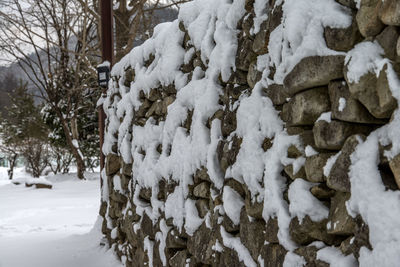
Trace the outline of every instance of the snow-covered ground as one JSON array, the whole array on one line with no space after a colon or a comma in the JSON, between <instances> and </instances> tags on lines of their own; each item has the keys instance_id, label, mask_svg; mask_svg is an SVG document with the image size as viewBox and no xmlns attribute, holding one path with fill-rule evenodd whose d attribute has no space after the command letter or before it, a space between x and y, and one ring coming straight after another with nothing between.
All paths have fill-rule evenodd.
<instances>
[{"instance_id":1,"label":"snow-covered ground","mask_svg":"<svg viewBox=\"0 0 400 267\"><path fill-rule=\"evenodd\" d=\"M100 231L101 223L98 219L98 212L100 204L100 195L99 174L86 173L87 181L79 181L74 174L50 176L46 177L53 185L53 190L28 188L23 185L14 185L7 179L7 172L5 168L0 168L0 267L55 267L88 267L95 266L114 267L121 265L112 252L105 247L100 246L101 235ZM19 180L30 177L21 169L16 169L15 179Z\"/></svg>"}]
</instances>

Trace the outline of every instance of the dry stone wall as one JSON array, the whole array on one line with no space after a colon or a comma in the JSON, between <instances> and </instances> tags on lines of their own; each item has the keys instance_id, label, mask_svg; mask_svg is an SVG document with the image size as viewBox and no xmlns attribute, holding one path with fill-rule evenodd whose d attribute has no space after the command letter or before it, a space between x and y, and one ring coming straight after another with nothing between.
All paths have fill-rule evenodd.
<instances>
[{"instance_id":1,"label":"dry stone wall","mask_svg":"<svg viewBox=\"0 0 400 267\"><path fill-rule=\"evenodd\" d=\"M182 8L178 20L155 30L155 36L123 59L114 67L113 77L107 97L104 102L107 119L106 145L103 149L106 155L106 167L102 174L103 182L101 215L104 219L102 231L126 266L389 266L399 260L399 242L397 230L386 232L387 228L398 227L400 174L398 99L400 95L398 75L400 68L400 4L397 0L277 1L203 1L191 2ZM297 22L302 39L291 38ZM303 21L305 14L309 14L307 25ZM321 5L338 13L321 9Z\"/></svg>"}]
</instances>

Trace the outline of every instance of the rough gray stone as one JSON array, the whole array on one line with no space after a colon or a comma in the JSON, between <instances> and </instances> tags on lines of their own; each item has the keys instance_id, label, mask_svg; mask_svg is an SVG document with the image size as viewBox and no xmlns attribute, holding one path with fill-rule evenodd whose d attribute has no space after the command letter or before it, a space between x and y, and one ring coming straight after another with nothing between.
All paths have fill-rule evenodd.
<instances>
[{"instance_id":1,"label":"rough gray stone","mask_svg":"<svg viewBox=\"0 0 400 267\"><path fill-rule=\"evenodd\" d=\"M318 87L297 94L290 99L289 103L285 104L283 110L281 114L283 120L287 122L290 126L313 125L320 115L325 112L330 110L330 103L328 91L327 87Z\"/></svg>"},{"instance_id":2,"label":"rough gray stone","mask_svg":"<svg viewBox=\"0 0 400 267\"><path fill-rule=\"evenodd\" d=\"M150 90L148 97L149 100L153 102L159 99L161 99L161 93L158 88L154 88Z\"/></svg>"},{"instance_id":3,"label":"rough gray stone","mask_svg":"<svg viewBox=\"0 0 400 267\"><path fill-rule=\"evenodd\" d=\"M303 166L295 173L294 174L293 165L291 164L288 165L284 167L284 172L293 180L299 178L301 178L306 179L306 175L304 166Z\"/></svg>"},{"instance_id":4,"label":"rough gray stone","mask_svg":"<svg viewBox=\"0 0 400 267\"><path fill-rule=\"evenodd\" d=\"M194 176L194 181L196 184L201 182L202 181L206 181L211 182L211 180L208 174L208 171L206 167L201 167L199 170L198 168Z\"/></svg>"},{"instance_id":5,"label":"rough gray stone","mask_svg":"<svg viewBox=\"0 0 400 267\"><path fill-rule=\"evenodd\" d=\"M347 139L342 148L341 153L338 157L336 161L333 165L329 175L327 179L327 186L335 190L343 192L350 192L350 182L348 173L350 165L351 165L351 161L350 157L359 143L359 140L364 140L366 137L359 135L352 135Z\"/></svg>"},{"instance_id":6,"label":"rough gray stone","mask_svg":"<svg viewBox=\"0 0 400 267\"><path fill-rule=\"evenodd\" d=\"M376 38L376 39L385 52L385 56L390 59L393 60L398 60L397 51L396 52L396 47L395 45L400 35L399 34L399 30L394 26L387 26Z\"/></svg>"},{"instance_id":7,"label":"rough gray stone","mask_svg":"<svg viewBox=\"0 0 400 267\"><path fill-rule=\"evenodd\" d=\"M259 32L255 35L254 40L252 47L253 51L259 55L260 55L264 54L268 52L269 32L268 25L268 21L264 21L260 26L260 28Z\"/></svg>"},{"instance_id":8,"label":"rough gray stone","mask_svg":"<svg viewBox=\"0 0 400 267\"><path fill-rule=\"evenodd\" d=\"M178 267L187 266L187 260L189 259L187 250L183 250L176 252L176 254L172 257L171 257L169 261L169 265L172 267Z\"/></svg>"},{"instance_id":9,"label":"rough gray stone","mask_svg":"<svg viewBox=\"0 0 400 267\"><path fill-rule=\"evenodd\" d=\"M337 2L352 9L356 9L357 7L357 3L353 0L336 0L336 2Z\"/></svg>"},{"instance_id":10,"label":"rough gray stone","mask_svg":"<svg viewBox=\"0 0 400 267\"><path fill-rule=\"evenodd\" d=\"M389 165L392 172L394 176L396 184L397 184L398 188L400 188L400 154L399 154L389 161Z\"/></svg>"},{"instance_id":11,"label":"rough gray stone","mask_svg":"<svg viewBox=\"0 0 400 267\"><path fill-rule=\"evenodd\" d=\"M247 82L250 87L250 88L254 88L255 84L259 81L260 81L262 77L262 73L261 72L257 70L257 61L253 61L252 63L251 61L249 68L247 76Z\"/></svg>"},{"instance_id":12,"label":"rough gray stone","mask_svg":"<svg viewBox=\"0 0 400 267\"><path fill-rule=\"evenodd\" d=\"M400 26L400 2L396 0L386 0L381 2L381 4L379 12L379 17L383 23L387 25L391 25Z\"/></svg>"},{"instance_id":13,"label":"rough gray stone","mask_svg":"<svg viewBox=\"0 0 400 267\"><path fill-rule=\"evenodd\" d=\"M315 143L318 148L330 150L340 150L349 136L356 134L362 134L367 135L374 129L366 125L357 125L345 122L333 120L330 123L326 121L321 120L316 122L313 129Z\"/></svg>"},{"instance_id":14,"label":"rough gray stone","mask_svg":"<svg viewBox=\"0 0 400 267\"><path fill-rule=\"evenodd\" d=\"M381 120L376 118L371 115L368 111L357 99L353 98L350 92L346 82L342 81L333 81L329 83L329 94L332 107L332 118L348 122L363 123L377 124L381 124L385 122L385 120ZM340 101L344 101L344 106L341 107Z\"/></svg>"},{"instance_id":15,"label":"rough gray stone","mask_svg":"<svg viewBox=\"0 0 400 267\"><path fill-rule=\"evenodd\" d=\"M219 260L220 261L216 263L215 266L220 267L232 266L237 267L245 267L246 265L240 260L236 251L229 248L224 247L224 251L221 255Z\"/></svg>"},{"instance_id":16,"label":"rough gray stone","mask_svg":"<svg viewBox=\"0 0 400 267\"><path fill-rule=\"evenodd\" d=\"M168 106L172 104L175 100L175 97L173 96L169 96L165 98L164 98L162 102L162 109L161 114L158 115L163 115L167 114L168 108Z\"/></svg>"},{"instance_id":17,"label":"rough gray stone","mask_svg":"<svg viewBox=\"0 0 400 267\"><path fill-rule=\"evenodd\" d=\"M329 219L327 230L329 234L344 235L350 235L354 233L356 228L356 223L354 219L348 214L345 202L350 198L350 194L348 193L337 192L331 200L331 205L328 219Z\"/></svg>"},{"instance_id":18,"label":"rough gray stone","mask_svg":"<svg viewBox=\"0 0 400 267\"><path fill-rule=\"evenodd\" d=\"M118 155L111 153L106 156L106 175L108 176L112 176L117 173L120 169L121 168L120 159Z\"/></svg>"},{"instance_id":19,"label":"rough gray stone","mask_svg":"<svg viewBox=\"0 0 400 267\"><path fill-rule=\"evenodd\" d=\"M345 77L348 82L349 90L353 97L359 100L368 110L374 117L383 119L385 118L389 118L393 111L393 107L391 102L385 104L391 104L389 105L382 105L386 103L380 103L381 101L378 94L378 90L382 90L382 100L387 100L383 97L387 94L387 85L384 84L385 80L388 80L383 76L387 75L381 71L380 75L380 86L378 86L378 79L375 74L370 72L360 77L358 83L353 83L349 82L346 75L348 71L345 71Z\"/></svg>"},{"instance_id":20,"label":"rough gray stone","mask_svg":"<svg viewBox=\"0 0 400 267\"><path fill-rule=\"evenodd\" d=\"M352 254L357 258L359 258L359 252L361 247L365 247L371 250L372 250L371 243L370 245L369 238L369 231L368 227L358 215L355 220L357 225L354 234L354 236L351 236L346 239L340 244L340 248L343 254L346 255Z\"/></svg>"},{"instance_id":21,"label":"rough gray stone","mask_svg":"<svg viewBox=\"0 0 400 267\"><path fill-rule=\"evenodd\" d=\"M276 6L275 5L275 4L270 3L270 6L274 6L274 8L267 8L268 15L268 19L260 25L260 30L255 36L252 48L253 48L253 51L259 55L262 55L268 52L269 35L277 26L281 24L282 17L283 13L282 9L282 5Z\"/></svg>"},{"instance_id":22,"label":"rough gray stone","mask_svg":"<svg viewBox=\"0 0 400 267\"><path fill-rule=\"evenodd\" d=\"M158 230L156 226L154 226L152 221L148 216L145 212L142 217L141 226L141 228L140 228L144 235L150 236L148 237L153 240L155 239L155 235L157 231Z\"/></svg>"},{"instance_id":23,"label":"rough gray stone","mask_svg":"<svg viewBox=\"0 0 400 267\"><path fill-rule=\"evenodd\" d=\"M326 27L324 33L325 40L328 48L338 51L348 51L352 49L356 43L362 40L362 37L358 30L357 24L354 16L352 22L352 23L349 27L345 28L336 28Z\"/></svg>"},{"instance_id":24,"label":"rough gray stone","mask_svg":"<svg viewBox=\"0 0 400 267\"><path fill-rule=\"evenodd\" d=\"M234 112L229 111L225 111L224 116L222 121L221 130L224 137L230 136L228 135L235 130L236 130L237 124L236 117L236 113Z\"/></svg>"},{"instance_id":25,"label":"rough gray stone","mask_svg":"<svg viewBox=\"0 0 400 267\"><path fill-rule=\"evenodd\" d=\"M257 220L248 216L245 209L242 209L240 216L240 239L242 243L249 251L254 260L257 260L258 256L263 245L265 241L263 233L265 230L265 220Z\"/></svg>"},{"instance_id":26,"label":"rough gray stone","mask_svg":"<svg viewBox=\"0 0 400 267\"><path fill-rule=\"evenodd\" d=\"M328 267L331 266L327 263L320 260L317 260L317 253L319 249L316 246L310 245L309 246L297 248L294 252L299 255L303 257L307 263L306 266L309 267Z\"/></svg>"},{"instance_id":27,"label":"rough gray stone","mask_svg":"<svg viewBox=\"0 0 400 267\"><path fill-rule=\"evenodd\" d=\"M326 85L332 80L338 79L343 77L344 56L340 55L333 56L314 56L303 58L284 79L284 86L286 91L289 95L293 95L303 90L320 86Z\"/></svg>"},{"instance_id":28,"label":"rough gray stone","mask_svg":"<svg viewBox=\"0 0 400 267\"><path fill-rule=\"evenodd\" d=\"M384 27L384 25L378 17L379 5L380 0L362 0L360 7L357 13L356 18L359 30L361 34L365 37L375 36L381 32Z\"/></svg>"},{"instance_id":29,"label":"rough gray stone","mask_svg":"<svg viewBox=\"0 0 400 267\"><path fill-rule=\"evenodd\" d=\"M396 51L397 57L400 57L400 37L399 37L396 44Z\"/></svg>"},{"instance_id":30,"label":"rough gray stone","mask_svg":"<svg viewBox=\"0 0 400 267\"><path fill-rule=\"evenodd\" d=\"M213 252L212 247L215 243L216 238L213 231L206 227L204 222L191 237L190 235L187 241L187 248L190 253L199 261L205 264L211 264Z\"/></svg>"},{"instance_id":31,"label":"rough gray stone","mask_svg":"<svg viewBox=\"0 0 400 267\"><path fill-rule=\"evenodd\" d=\"M255 60L256 60L257 56L252 50L253 42L250 38L241 37L238 42L238 46L236 58L236 68L240 70L248 72L250 64Z\"/></svg>"},{"instance_id":32,"label":"rough gray stone","mask_svg":"<svg viewBox=\"0 0 400 267\"><path fill-rule=\"evenodd\" d=\"M198 201L197 199L195 204L198 211L199 216L202 218L204 218L208 212L209 210L209 201L205 199L199 199Z\"/></svg>"},{"instance_id":33,"label":"rough gray stone","mask_svg":"<svg viewBox=\"0 0 400 267\"><path fill-rule=\"evenodd\" d=\"M126 71L125 69L125 75L124 86L129 87L130 87L132 81L134 81L135 77L135 70L129 67Z\"/></svg>"},{"instance_id":34,"label":"rough gray stone","mask_svg":"<svg viewBox=\"0 0 400 267\"><path fill-rule=\"evenodd\" d=\"M187 244L187 240L179 236L178 232L174 229L172 229L168 232L166 240L166 247L172 249L182 249L186 248Z\"/></svg>"},{"instance_id":35,"label":"rough gray stone","mask_svg":"<svg viewBox=\"0 0 400 267\"><path fill-rule=\"evenodd\" d=\"M328 187L327 187L325 183L321 183L321 184L313 186L310 190L311 193L317 198L321 200L327 200L334 196L335 194L335 190L331 189Z\"/></svg>"},{"instance_id":36,"label":"rough gray stone","mask_svg":"<svg viewBox=\"0 0 400 267\"><path fill-rule=\"evenodd\" d=\"M272 103L276 106L282 105L282 104L286 103L289 96L284 89L283 85L273 84L272 84L265 88L263 90L263 94L269 98L271 99Z\"/></svg>"},{"instance_id":37,"label":"rough gray stone","mask_svg":"<svg viewBox=\"0 0 400 267\"><path fill-rule=\"evenodd\" d=\"M227 178L224 182L224 186L228 186L234 190L243 198L244 198L246 194L245 189L245 185L244 185L236 180L236 179L231 178Z\"/></svg>"},{"instance_id":38,"label":"rough gray stone","mask_svg":"<svg viewBox=\"0 0 400 267\"><path fill-rule=\"evenodd\" d=\"M387 112L387 117L390 117L395 109L397 108L397 101L392 95L387 75L387 65L385 65L380 72L378 77L376 89L378 97L379 102L379 106L382 110Z\"/></svg>"},{"instance_id":39,"label":"rough gray stone","mask_svg":"<svg viewBox=\"0 0 400 267\"><path fill-rule=\"evenodd\" d=\"M141 199L146 201L149 202L150 202L152 194L152 188L148 188L142 187L141 189L140 187L139 195Z\"/></svg>"},{"instance_id":40,"label":"rough gray stone","mask_svg":"<svg viewBox=\"0 0 400 267\"><path fill-rule=\"evenodd\" d=\"M287 154L288 158L293 158L295 159L299 157L304 156L304 152L299 149L296 145L292 145L288 147Z\"/></svg>"},{"instance_id":41,"label":"rough gray stone","mask_svg":"<svg viewBox=\"0 0 400 267\"><path fill-rule=\"evenodd\" d=\"M326 179L323 174L323 168L326 164L327 160L334 154L331 153L319 153L319 154L311 156L306 158L305 167L306 179L311 182L324 182Z\"/></svg>"},{"instance_id":42,"label":"rough gray stone","mask_svg":"<svg viewBox=\"0 0 400 267\"><path fill-rule=\"evenodd\" d=\"M257 219L262 219L263 203L264 202L261 202L253 201L251 198L250 192L246 192L245 203L245 208L248 215Z\"/></svg>"},{"instance_id":43,"label":"rough gray stone","mask_svg":"<svg viewBox=\"0 0 400 267\"><path fill-rule=\"evenodd\" d=\"M233 223L233 222L226 214L222 216L224 217L223 218L222 225L228 233L236 234L240 229L240 225L238 224Z\"/></svg>"},{"instance_id":44,"label":"rough gray stone","mask_svg":"<svg viewBox=\"0 0 400 267\"><path fill-rule=\"evenodd\" d=\"M282 267L287 252L285 248L279 244L268 244L263 246L260 253L261 258L264 262L264 267Z\"/></svg>"},{"instance_id":45,"label":"rough gray stone","mask_svg":"<svg viewBox=\"0 0 400 267\"><path fill-rule=\"evenodd\" d=\"M340 244L341 240L339 240L333 235L328 234L326 230L327 219L322 220L318 222L312 221L308 215L300 223L297 217L291 220L289 227L289 232L293 241L300 245L307 245L314 241L322 241L329 245Z\"/></svg>"},{"instance_id":46,"label":"rough gray stone","mask_svg":"<svg viewBox=\"0 0 400 267\"><path fill-rule=\"evenodd\" d=\"M198 197L199 198L203 198L208 199L210 196L210 184L207 182L203 182L194 187L194 191L193 192L194 196Z\"/></svg>"},{"instance_id":47,"label":"rough gray stone","mask_svg":"<svg viewBox=\"0 0 400 267\"><path fill-rule=\"evenodd\" d=\"M278 222L277 218L269 218L266 224L265 231L265 240L270 243L279 243L278 234L279 229Z\"/></svg>"}]
</instances>

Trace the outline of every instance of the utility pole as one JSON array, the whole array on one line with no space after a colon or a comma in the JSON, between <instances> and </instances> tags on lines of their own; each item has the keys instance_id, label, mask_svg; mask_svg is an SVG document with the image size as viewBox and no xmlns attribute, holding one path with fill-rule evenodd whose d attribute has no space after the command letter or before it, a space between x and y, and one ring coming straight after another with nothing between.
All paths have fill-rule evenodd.
<instances>
[{"instance_id":1,"label":"utility pole","mask_svg":"<svg viewBox=\"0 0 400 267\"><path fill-rule=\"evenodd\" d=\"M100 0L100 7L101 39L102 55L102 59L103 63L108 61L110 65L109 64L110 70L113 64L113 49L113 13L112 0ZM104 141L105 119L105 115L102 104L99 108L99 124L100 146L100 167L102 171L105 164L105 157L102 151ZM103 89L103 95L106 94L107 88Z\"/></svg>"}]
</instances>

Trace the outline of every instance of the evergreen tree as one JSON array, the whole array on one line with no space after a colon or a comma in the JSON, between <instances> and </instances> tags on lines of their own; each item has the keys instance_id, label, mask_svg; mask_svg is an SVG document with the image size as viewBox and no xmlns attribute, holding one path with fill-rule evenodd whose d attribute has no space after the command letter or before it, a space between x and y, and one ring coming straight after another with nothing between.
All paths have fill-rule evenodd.
<instances>
[{"instance_id":1,"label":"evergreen tree","mask_svg":"<svg viewBox=\"0 0 400 267\"><path fill-rule=\"evenodd\" d=\"M10 95L11 102L9 107L6 108L7 116L2 116L0 124L0 134L2 141L2 146L6 147L7 149L23 156L26 162L28 171L31 171L34 177L39 177L48 164L48 152L47 139L48 131L46 126L43 122L40 111L40 107L36 105L33 97L28 92L26 84L21 83L16 89L13 95ZM11 171L11 179L15 162L14 163L13 161Z\"/></svg>"}]
</instances>

